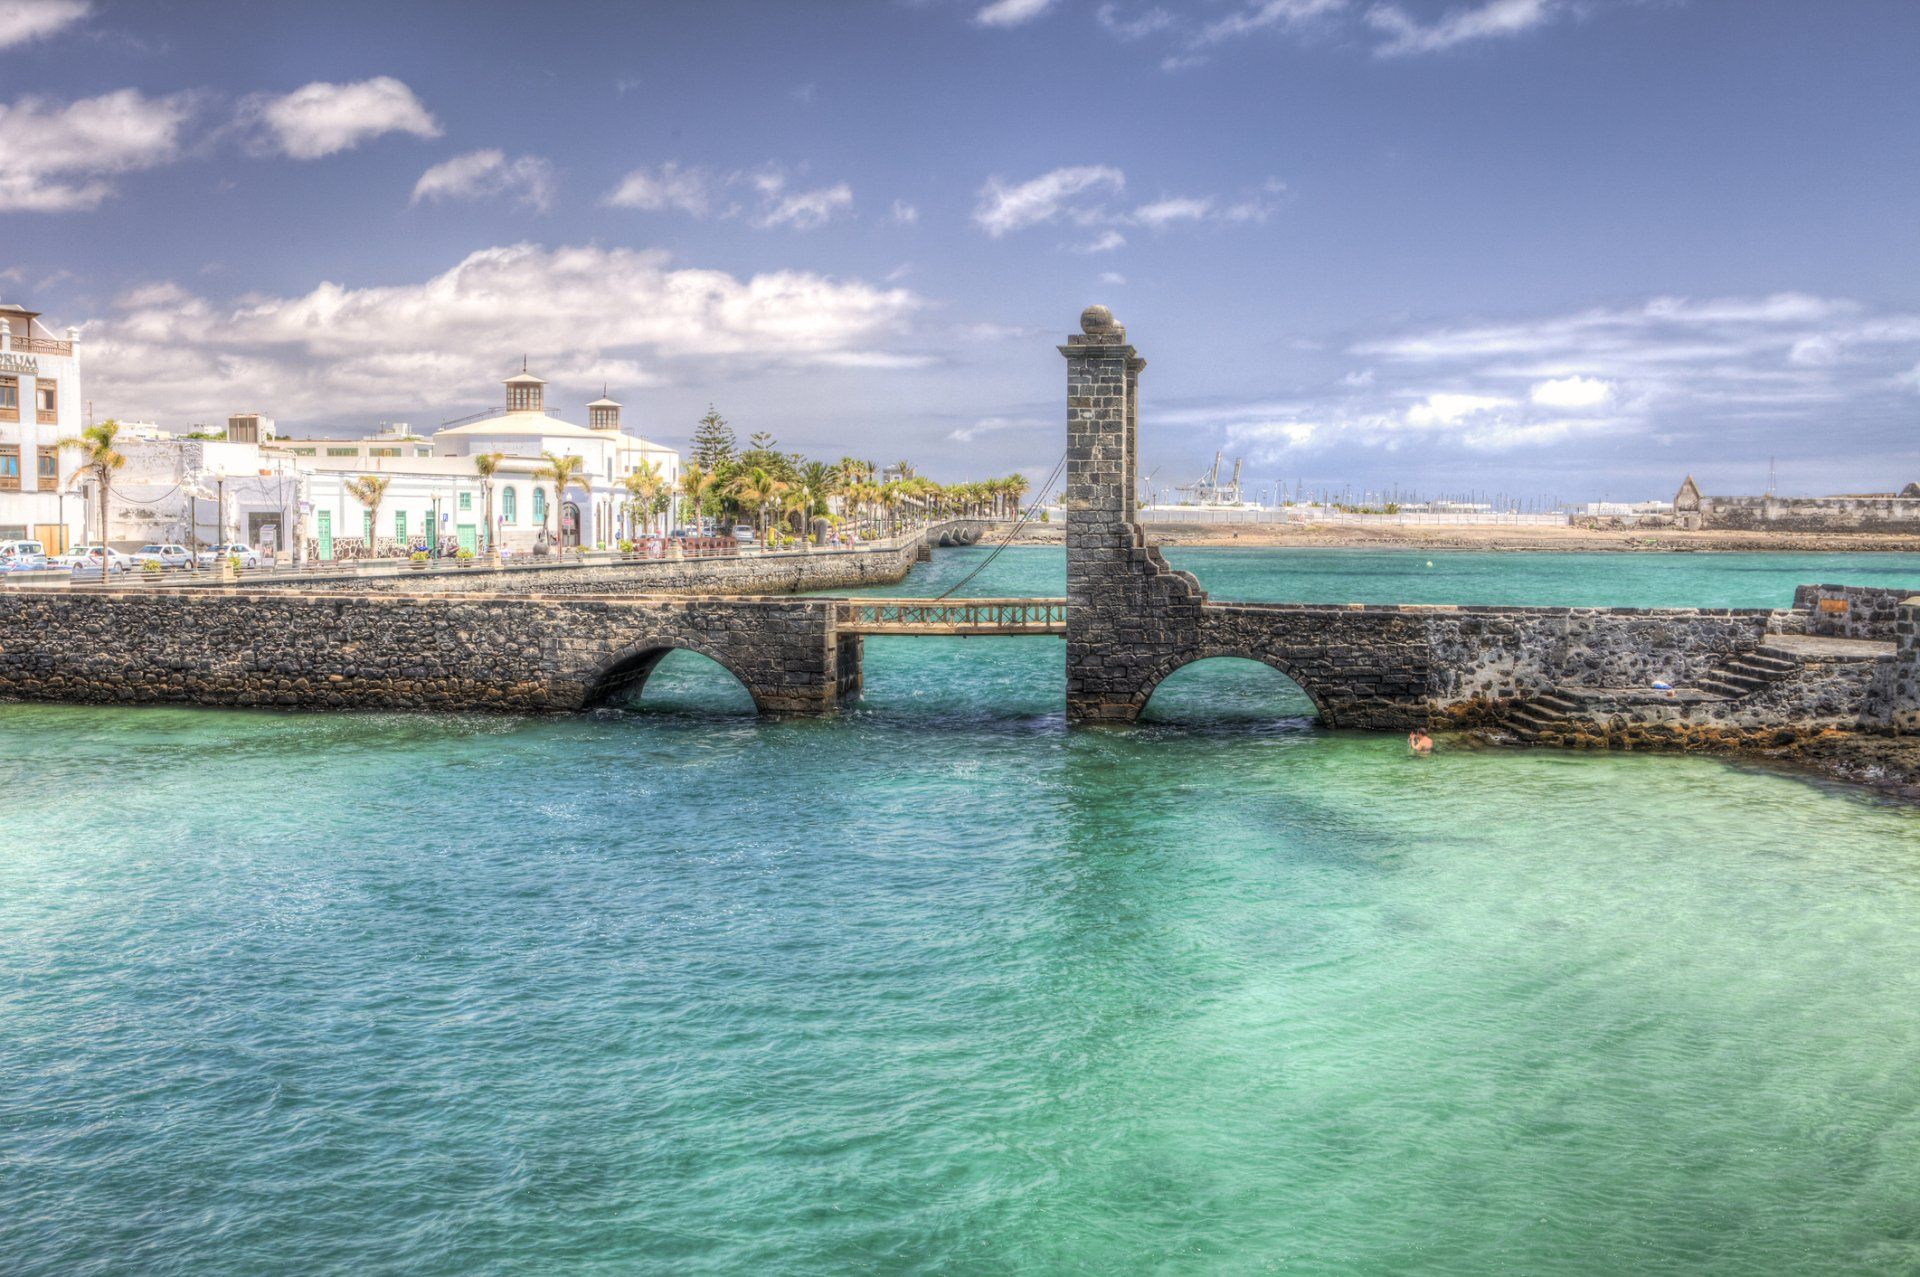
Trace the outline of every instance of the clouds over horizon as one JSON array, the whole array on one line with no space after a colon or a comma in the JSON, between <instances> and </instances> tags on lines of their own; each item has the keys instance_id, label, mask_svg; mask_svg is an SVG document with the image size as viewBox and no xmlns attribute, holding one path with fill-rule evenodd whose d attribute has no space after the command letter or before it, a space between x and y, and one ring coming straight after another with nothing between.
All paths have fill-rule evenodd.
<instances>
[{"instance_id":1,"label":"clouds over horizon","mask_svg":"<svg viewBox=\"0 0 1920 1277\"><path fill-rule=\"evenodd\" d=\"M1216 52L1234 42L1262 35L1364 42L1371 34L1374 57L1390 58L1439 53L1477 41L1514 36L1553 20L1568 8L1563 0L1478 0L1448 9L1430 22L1423 22L1393 0L1240 0L1227 12L1205 19L1147 0L1108 0L1093 11L1096 24L1114 39L1127 43L1160 40L1167 49L1160 68L1173 73L1202 65Z\"/></svg>"},{"instance_id":2,"label":"clouds over horizon","mask_svg":"<svg viewBox=\"0 0 1920 1277\"><path fill-rule=\"evenodd\" d=\"M1263 464L1336 450L1504 453L1583 439L1702 455L1718 450L1728 436L1805 430L1830 413L1893 424L1914 412L1914 389L1902 386L1901 373L1920 353L1920 315L1878 312L1851 300L1780 292L1768 296L1703 299L1655 297L1638 306L1596 309L1526 321L1433 327L1351 342L1345 356L1364 364L1329 384L1271 401L1184 411L1188 421L1219 426L1228 444Z\"/></svg>"},{"instance_id":3,"label":"clouds over horizon","mask_svg":"<svg viewBox=\"0 0 1920 1277\"><path fill-rule=\"evenodd\" d=\"M658 251L521 244L478 250L440 274L417 283L355 288L325 282L296 297L247 296L222 305L169 281L145 285L118 297L108 314L86 322L91 391L113 414L179 423L216 419L244 404L278 415L297 428L362 415L439 411L489 400L502 372L526 354L553 380L577 384L604 381L629 388L662 383L680 364L721 357L759 367L886 368L919 366L925 358L893 346L925 303L910 291L788 269L741 278L722 271L674 266Z\"/></svg>"}]
</instances>

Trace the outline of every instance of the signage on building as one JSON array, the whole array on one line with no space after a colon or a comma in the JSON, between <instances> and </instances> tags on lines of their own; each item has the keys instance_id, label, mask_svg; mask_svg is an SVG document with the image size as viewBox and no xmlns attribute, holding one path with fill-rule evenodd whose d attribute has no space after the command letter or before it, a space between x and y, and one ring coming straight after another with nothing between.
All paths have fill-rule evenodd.
<instances>
[{"instance_id":1,"label":"signage on building","mask_svg":"<svg viewBox=\"0 0 1920 1277\"><path fill-rule=\"evenodd\" d=\"M38 375L37 360L32 356L5 352L0 354L0 372L8 372Z\"/></svg>"}]
</instances>

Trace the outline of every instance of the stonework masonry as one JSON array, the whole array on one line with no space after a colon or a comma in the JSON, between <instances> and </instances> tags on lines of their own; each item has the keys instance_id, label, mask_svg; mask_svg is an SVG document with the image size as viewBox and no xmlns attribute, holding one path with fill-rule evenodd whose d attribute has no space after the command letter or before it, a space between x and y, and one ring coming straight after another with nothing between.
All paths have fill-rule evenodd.
<instances>
[{"instance_id":1,"label":"stonework masonry","mask_svg":"<svg viewBox=\"0 0 1920 1277\"><path fill-rule=\"evenodd\" d=\"M821 714L859 686L859 639L834 634L826 599L550 598L230 591L93 591L0 595L0 697L98 703L164 703L316 709L570 711L607 703L640 684L669 650L688 649L715 659L737 676L762 711Z\"/></svg>"}]
</instances>

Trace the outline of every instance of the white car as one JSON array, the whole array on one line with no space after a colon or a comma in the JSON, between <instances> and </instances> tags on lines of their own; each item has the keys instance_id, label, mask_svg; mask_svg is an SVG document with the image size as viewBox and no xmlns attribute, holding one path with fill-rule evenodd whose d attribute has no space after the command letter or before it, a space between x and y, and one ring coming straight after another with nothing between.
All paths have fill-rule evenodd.
<instances>
[{"instance_id":1,"label":"white car","mask_svg":"<svg viewBox=\"0 0 1920 1277\"><path fill-rule=\"evenodd\" d=\"M35 540L0 541L0 572L26 571L43 569L49 566L43 543Z\"/></svg>"},{"instance_id":2,"label":"white car","mask_svg":"<svg viewBox=\"0 0 1920 1277\"><path fill-rule=\"evenodd\" d=\"M241 568L258 568L260 564L259 556L252 548L243 544L228 544L201 550L198 556L199 565L203 567L212 567L217 566L229 558L239 558Z\"/></svg>"},{"instance_id":3,"label":"white car","mask_svg":"<svg viewBox=\"0 0 1920 1277\"><path fill-rule=\"evenodd\" d=\"M127 556L119 551L97 545L88 545L74 548L65 554L57 556L50 561L54 566L67 567L77 572L88 570L101 570L103 555L109 572L120 573L129 570L130 564Z\"/></svg>"},{"instance_id":4,"label":"white car","mask_svg":"<svg viewBox=\"0 0 1920 1277\"><path fill-rule=\"evenodd\" d=\"M149 562L158 563L163 569L184 569L193 565L194 559L191 553L182 545L171 543L151 543L143 546L129 556L131 564L136 567L143 567Z\"/></svg>"}]
</instances>

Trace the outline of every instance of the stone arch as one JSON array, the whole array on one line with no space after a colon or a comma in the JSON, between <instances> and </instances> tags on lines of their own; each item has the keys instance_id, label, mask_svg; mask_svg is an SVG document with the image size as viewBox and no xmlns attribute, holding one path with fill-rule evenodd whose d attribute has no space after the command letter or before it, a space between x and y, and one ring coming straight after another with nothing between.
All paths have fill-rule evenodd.
<instances>
[{"instance_id":1,"label":"stone arch","mask_svg":"<svg viewBox=\"0 0 1920 1277\"><path fill-rule=\"evenodd\" d=\"M591 709L606 705L629 691L642 688L662 660L674 650L686 650L709 659L733 676L752 700L756 711L765 714L767 710L757 689L726 656L706 644L682 639L646 639L628 645L599 664L587 680L581 709Z\"/></svg>"},{"instance_id":2,"label":"stone arch","mask_svg":"<svg viewBox=\"0 0 1920 1277\"><path fill-rule=\"evenodd\" d=\"M1177 671L1200 661L1222 658L1248 660L1268 666L1292 682L1312 703L1319 721L1328 728L1338 725L1323 693L1313 685L1286 659L1275 654L1234 648L1215 648L1209 647L1179 653L1165 659L1152 669L1131 698L1129 719L1137 720L1154 693L1163 681Z\"/></svg>"}]
</instances>

